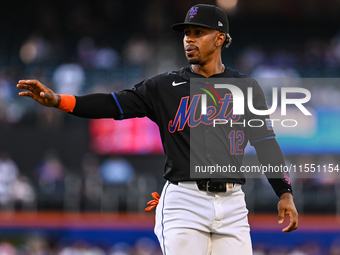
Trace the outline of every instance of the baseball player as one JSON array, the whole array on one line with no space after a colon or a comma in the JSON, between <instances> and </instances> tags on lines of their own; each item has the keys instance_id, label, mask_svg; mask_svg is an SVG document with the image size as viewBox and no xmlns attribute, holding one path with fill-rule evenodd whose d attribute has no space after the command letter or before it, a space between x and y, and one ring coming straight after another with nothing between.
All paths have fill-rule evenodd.
<instances>
[{"instance_id":1,"label":"baseball player","mask_svg":"<svg viewBox=\"0 0 340 255\"><path fill-rule=\"evenodd\" d=\"M262 90L255 80L249 79L244 75L223 65L221 58L221 51L230 44L229 27L227 16L220 8L212 5L198 4L189 9L183 23L173 25L172 29L184 33L183 43L186 57L190 65L175 71L163 73L137 83L133 88L109 94L92 94L84 96L62 95L57 94L36 80L20 80L17 87L25 90L18 95L30 97L45 106L57 108L76 116L87 118L112 118L116 120L147 116L158 125L166 157L164 177L167 181L160 196L156 210L155 232L159 240L164 255L189 255L252 254L251 241L244 194L241 188L245 181L243 173L232 173L216 178L192 178L190 174L192 156L204 166L211 164L241 166L244 149L248 142L255 147L258 158L262 165L281 166L285 164L281 150L270 125L254 128L242 125L224 126L222 133L214 133L212 119L217 116L240 122L254 117L246 106L245 115L237 116L232 114L232 99L230 92L218 97L219 104L207 107L207 113L203 116L199 110L203 98L201 91L196 94L196 85L192 88L191 80L195 78L203 78L202 89L214 89L207 83L213 78L232 78L243 92L248 87L253 88L253 104L256 109L267 109L265 99ZM291 184L288 176L278 172L266 177L280 200L278 204L278 222L282 225L285 215L289 216L290 224L281 231L288 232L295 230L298 224L298 216L293 200ZM192 145L195 138L203 148L199 150ZM266 124L269 116L255 116Z\"/></svg>"}]
</instances>

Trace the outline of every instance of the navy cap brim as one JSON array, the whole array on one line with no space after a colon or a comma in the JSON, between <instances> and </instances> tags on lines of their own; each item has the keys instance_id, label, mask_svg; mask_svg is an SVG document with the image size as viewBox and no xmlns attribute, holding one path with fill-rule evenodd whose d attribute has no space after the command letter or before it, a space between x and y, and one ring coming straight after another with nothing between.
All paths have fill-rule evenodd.
<instances>
[{"instance_id":1,"label":"navy cap brim","mask_svg":"<svg viewBox=\"0 0 340 255\"><path fill-rule=\"evenodd\" d=\"M212 27L207 25L202 24L202 23L189 22L187 23L178 23L171 26L172 29L179 32L183 32L185 28L186 27L190 25L192 25L202 27L214 29L216 29Z\"/></svg>"}]
</instances>

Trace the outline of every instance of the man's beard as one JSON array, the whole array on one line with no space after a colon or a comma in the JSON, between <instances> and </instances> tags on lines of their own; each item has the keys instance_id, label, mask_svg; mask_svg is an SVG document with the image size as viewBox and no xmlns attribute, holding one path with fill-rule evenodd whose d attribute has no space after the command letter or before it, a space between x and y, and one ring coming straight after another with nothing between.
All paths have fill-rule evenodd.
<instances>
[{"instance_id":1,"label":"man's beard","mask_svg":"<svg viewBox=\"0 0 340 255\"><path fill-rule=\"evenodd\" d=\"M190 59L188 59L189 64L194 64L192 65L199 64L199 60L194 58Z\"/></svg>"}]
</instances>

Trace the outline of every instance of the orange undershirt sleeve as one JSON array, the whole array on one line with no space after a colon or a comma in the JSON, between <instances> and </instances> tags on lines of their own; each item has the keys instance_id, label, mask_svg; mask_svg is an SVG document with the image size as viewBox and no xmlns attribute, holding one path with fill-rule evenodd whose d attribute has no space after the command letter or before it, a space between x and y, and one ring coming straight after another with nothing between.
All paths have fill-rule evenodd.
<instances>
[{"instance_id":1,"label":"orange undershirt sleeve","mask_svg":"<svg viewBox=\"0 0 340 255\"><path fill-rule=\"evenodd\" d=\"M68 112L73 112L74 109L76 104L76 100L75 96L71 95L67 95L61 94L60 97L61 97L61 101L59 107L56 109L59 109L65 112L70 113Z\"/></svg>"}]
</instances>

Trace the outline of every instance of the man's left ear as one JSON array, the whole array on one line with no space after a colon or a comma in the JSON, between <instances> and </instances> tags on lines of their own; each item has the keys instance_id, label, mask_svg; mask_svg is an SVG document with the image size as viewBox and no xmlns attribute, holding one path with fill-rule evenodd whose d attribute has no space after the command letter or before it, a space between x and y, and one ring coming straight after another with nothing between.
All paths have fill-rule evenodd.
<instances>
[{"instance_id":1,"label":"man's left ear","mask_svg":"<svg viewBox=\"0 0 340 255\"><path fill-rule=\"evenodd\" d=\"M216 38L215 42L215 46L218 47L222 45L223 45L223 44L226 39L226 38L225 34L221 33L220 32Z\"/></svg>"}]
</instances>

